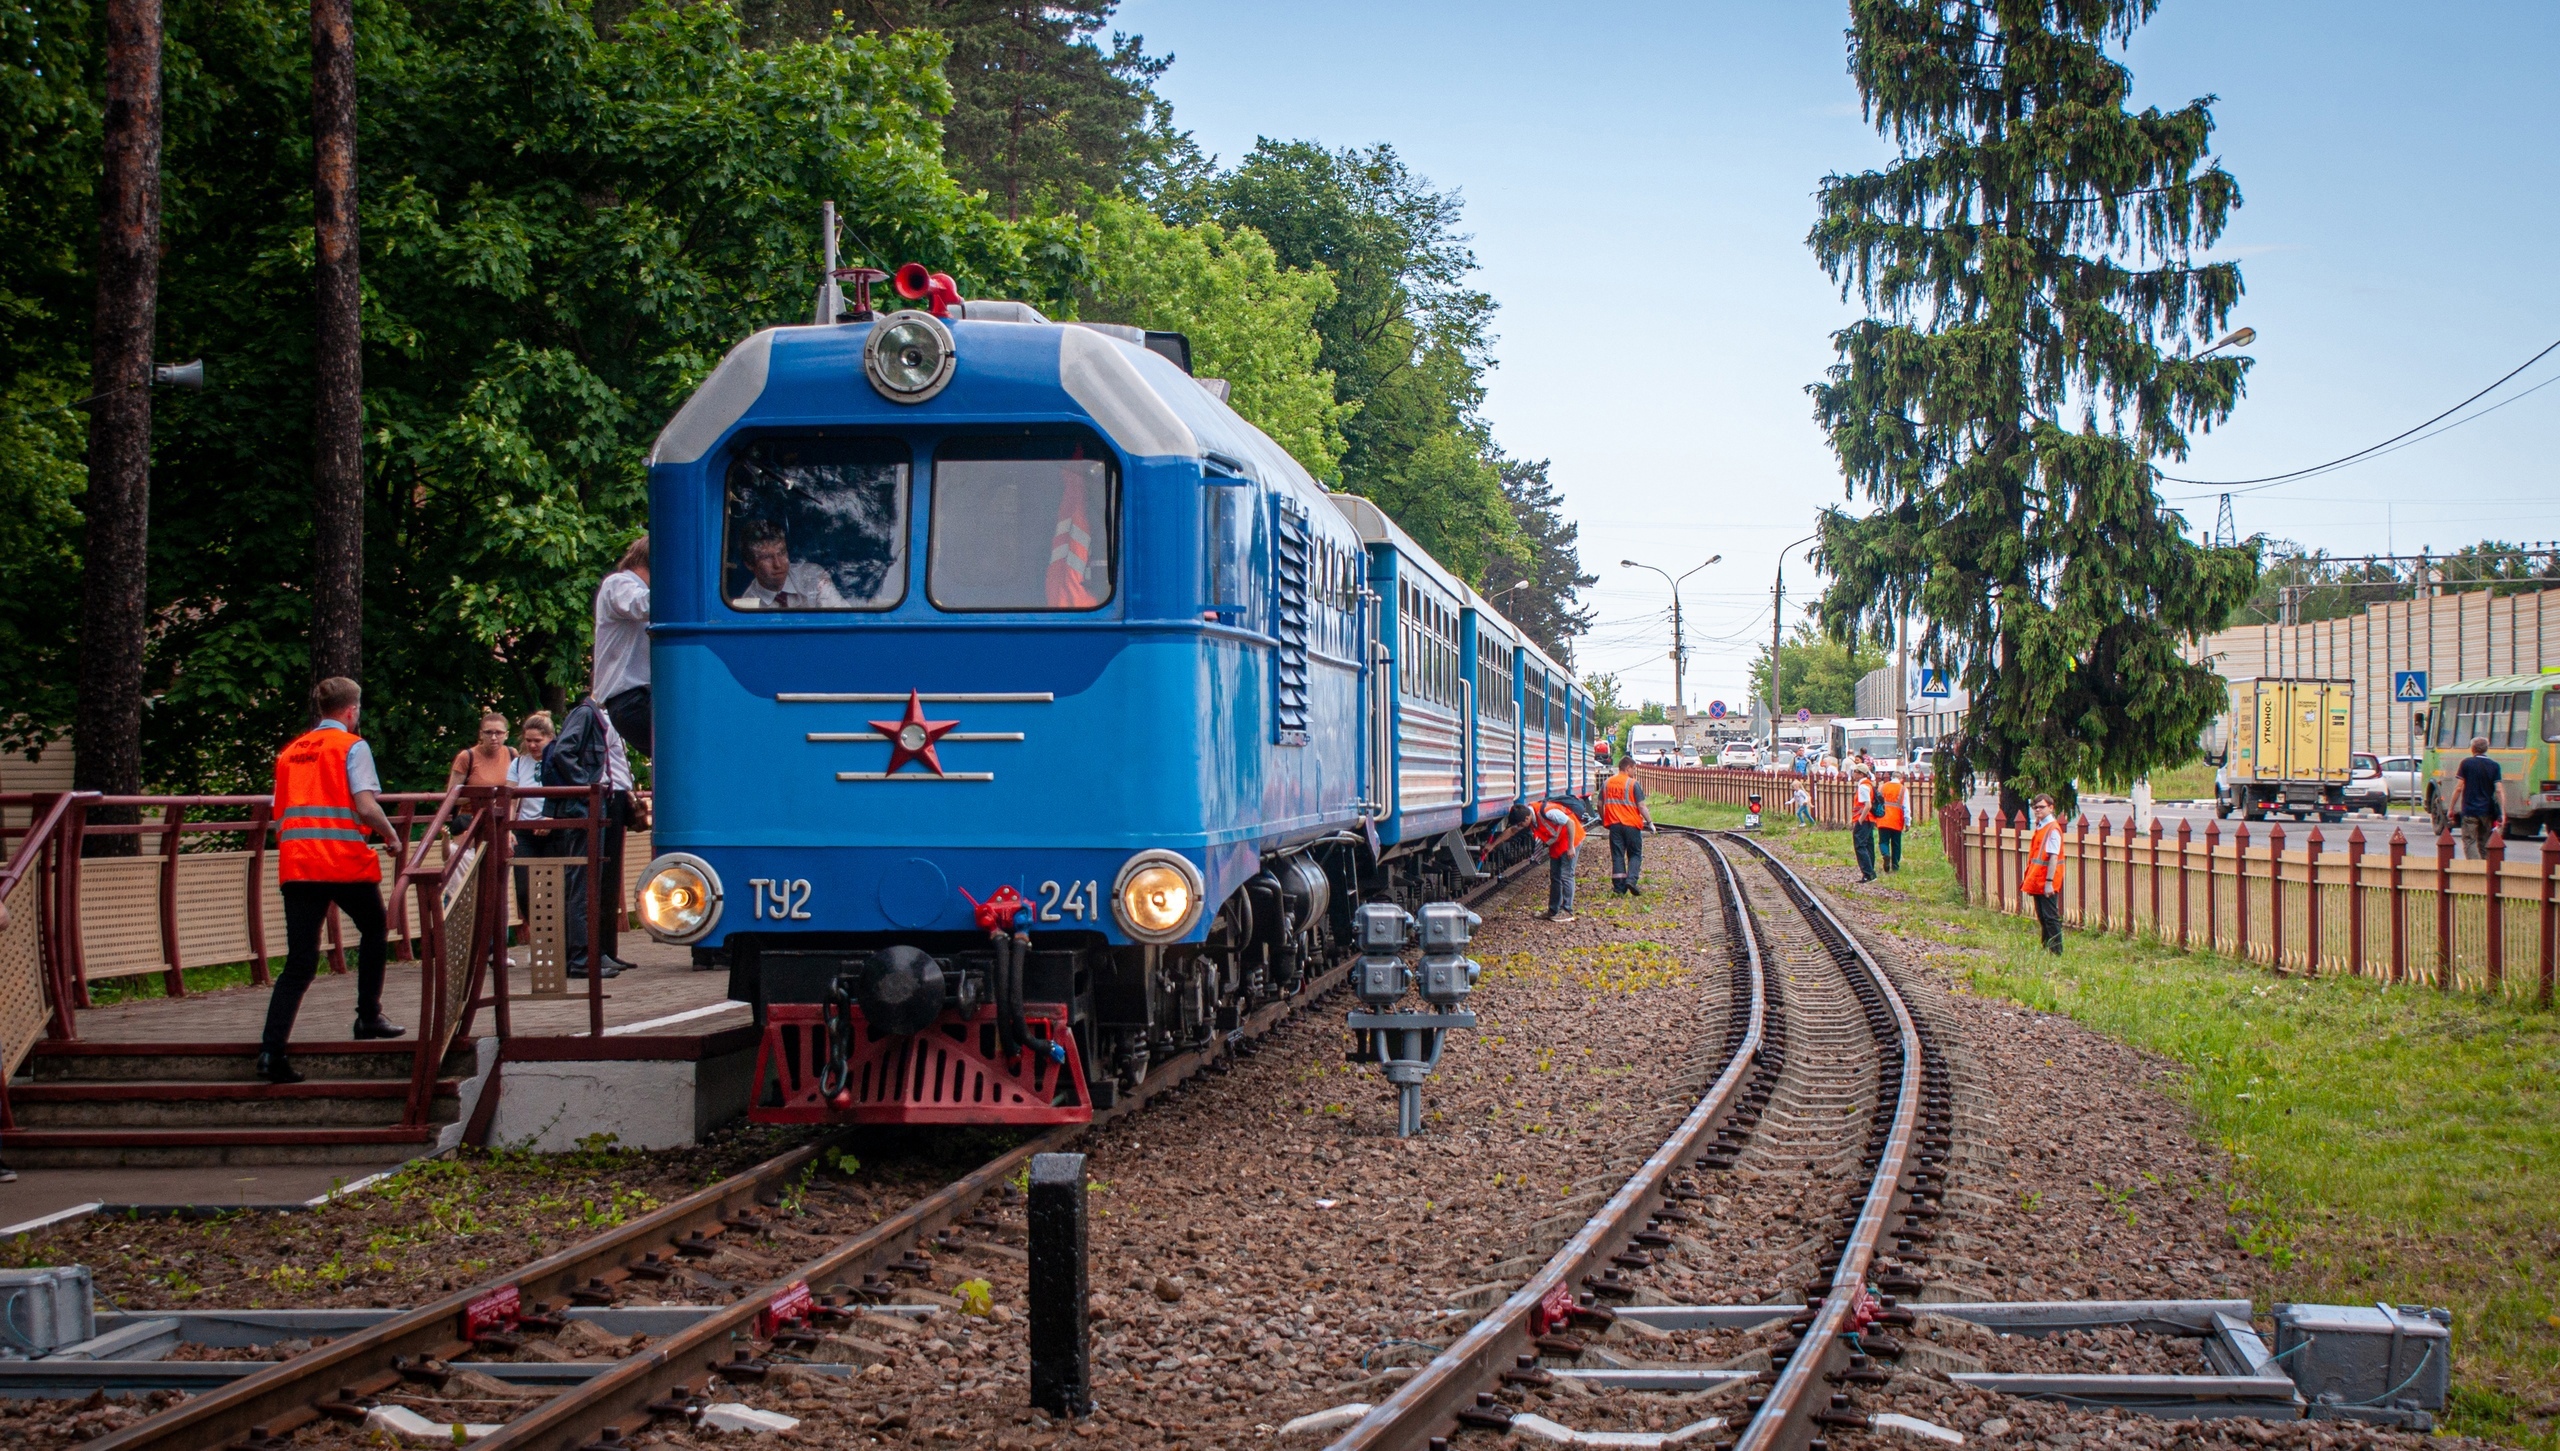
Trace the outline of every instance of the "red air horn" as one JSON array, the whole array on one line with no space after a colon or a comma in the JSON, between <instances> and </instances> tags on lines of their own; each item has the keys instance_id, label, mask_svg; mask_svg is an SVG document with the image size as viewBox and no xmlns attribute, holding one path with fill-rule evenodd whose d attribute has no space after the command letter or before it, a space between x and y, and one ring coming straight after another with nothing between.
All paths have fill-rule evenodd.
<instances>
[{"instance_id":1,"label":"red air horn","mask_svg":"<svg viewBox=\"0 0 2560 1451\"><path fill-rule=\"evenodd\" d=\"M963 302L954 281L948 274L929 271L922 263L909 262L898 269L893 280L895 289L901 297L911 300L927 300L928 309L933 316L948 316L948 309Z\"/></svg>"}]
</instances>

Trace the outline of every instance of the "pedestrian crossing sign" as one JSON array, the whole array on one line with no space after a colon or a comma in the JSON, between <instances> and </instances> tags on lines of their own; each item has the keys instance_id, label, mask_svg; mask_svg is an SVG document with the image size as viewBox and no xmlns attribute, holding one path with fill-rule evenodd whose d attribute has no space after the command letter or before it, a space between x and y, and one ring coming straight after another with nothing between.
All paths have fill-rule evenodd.
<instances>
[{"instance_id":1,"label":"pedestrian crossing sign","mask_svg":"<svg viewBox=\"0 0 2560 1451\"><path fill-rule=\"evenodd\" d=\"M2396 671L2394 675L2393 695L2397 703L2423 704L2428 697L2428 673L2424 671Z\"/></svg>"},{"instance_id":2,"label":"pedestrian crossing sign","mask_svg":"<svg viewBox=\"0 0 2560 1451\"><path fill-rule=\"evenodd\" d=\"M1924 667L1920 672L1919 696L1926 698L1946 698L1951 696L1951 687L1947 673L1944 669Z\"/></svg>"}]
</instances>

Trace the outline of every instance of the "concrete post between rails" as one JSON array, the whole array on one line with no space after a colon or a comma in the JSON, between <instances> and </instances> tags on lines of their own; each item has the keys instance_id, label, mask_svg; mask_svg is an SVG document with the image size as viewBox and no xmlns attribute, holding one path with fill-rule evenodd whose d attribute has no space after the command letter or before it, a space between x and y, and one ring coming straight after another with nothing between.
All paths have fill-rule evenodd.
<instances>
[{"instance_id":1,"label":"concrete post between rails","mask_svg":"<svg viewBox=\"0 0 2560 1451\"><path fill-rule=\"evenodd\" d=\"M1030 1399L1033 1407L1057 1417L1081 1417L1093 1409L1088 1316L1090 1292L1087 1253L1086 1155L1055 1153L1035 1155L1031 1161L1028 1212L1029 1242L1028 1331L1030 1346Z\"/></svg>"}]
</instances>

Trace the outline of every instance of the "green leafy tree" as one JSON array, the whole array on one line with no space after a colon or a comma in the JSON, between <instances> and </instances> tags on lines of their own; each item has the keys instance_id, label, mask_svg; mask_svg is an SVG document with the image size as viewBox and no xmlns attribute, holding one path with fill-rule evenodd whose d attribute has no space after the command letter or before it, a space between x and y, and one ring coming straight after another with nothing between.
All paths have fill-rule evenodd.
<instances>
[{"instance_id":1,"label":"green leafy tree","mask_svg":"<svg viewBox=\"0 0 2560 1451\"><path fill-rule=\"evenodd\" d=\"M600 33L583 6L543 0L375 1L359 23L365 262L368 732L394 787L433 785L484 705L520 712L583 687L594 581L645 522L645 458L652 436L728 347L758 327L806 319L817 282L819 203L837 201L856 262L923 261L954 274L969 293L1063 303L1089 263L1087 230L1063 221L1009 224L947 176L935 117L950 105L939 38L911 32L752 47L729 7L675 2L637 7ZM210 359L215 390L165 406L157 423L147 775L159 787L252 786L301 715L306 666L311 319L307 9L291 0L171 0L161 355ZM0 660L0 674L27 677L46 667L40 650ZM42 475L13 466L4 488L44 488ZM67 310L46 324L80 334L84 314ZM76 0L32 0L68 15Z\"/></svg>"},{"instance_id":2,"label":"green leafy tree","mask_svg":"<svg viewBox=\"0 0 2560 1451\"><path fill-rule=\"evenodd\" d=\"M1317 316L1321 366L1334 374L1338 398L1358 410L1345 419L1342 473L1347 488L1374 499L1444 564L1475 581L1497 555L1526 558L1481 406L1493 301L1465 283L1476 265L1466 238L1456 231L1463 202L1412 173L1388 146L1329 151L1311 142L1265 140L1234 169L1180 189L1166 210L1176 222L1209 217L1260 231L1290 268L1326 268L1337 295Z\"/></svg>"},{"instance_id":3,"label":"green leafy tree","mask_svg":"<svg viewBox=\"0 0 2560 1451\"><path fill-rule=\"evenodd\" d=\"M1777 697L1788 713L1800 707L1822 715L1854 715L1856 684L1864 676L1889 662L1883 647L1865 640L1846 641L1830 638L1809 624L1799 623L1779 651L1782 693ZM1764 644L1748 669L1754 698L1765 701L1770 698L1769 652Z\"/></svg>"},{"instance_id":4,"label":"green leafy tree","mask_svg":"<svg viewBox=\"0 0 2560 1451\"><path fill-rule=\"evenodd\" d=\"M1584 677L1582 685L1592 698L1595 738L1616 741L1623 748L1622 729L1635 713L1623 703L1621 680L1613 673L1597 673Z\"/></svg>"},{"instance_id":5,"label":"green leafy tree","mask_svg":"<svg viewBox=\"0 0 2560 1451\"><path fill-rule=\"evenodd\" d=\"M1227 228L1206 220L1185 227L1168 224L1133 200L1112 198L1096 206L1093 272L1081 287L1078 304L1082 317L1186 333L1191 343L1195 374L1229 382L1231 407L1268 434L1320 480L1338 481L1345 419L1356 410L1335 398L1333 375L1317 366L1321 345L1313 320L1335 295L1331 277L1324 269L1283 269L1268 242L1250 228Z\"/></svg>"},{"instance_id":6,"label":"green leafy tree","mask_svg":"<svg viewBox=\"0 0 2560 1451\"><path fill-rule=\"evenodd\" d=\"M2000 780L2006 810L2037 789L2069 801L2075 779L2120 783L2183 758L2224 699L2218 678L2178 654L2247 598L2256 551L2196 545L2156 494L2154 458L2184 458L2190 432L2225 419L2241 395L2247 360L2194 355L2194 342L2215 336L2242 293L2237 265L2196 260L2220 235L2240 190L2211 154L2209 98L2169 111L2130 108L2130 72L2111 54L2157 6L2146 0L1852 0L1849 57L1866 113L1902 153L1883 170L1825 178L1810 246L1831 277L1875 314L1834 334L1839 363L1810 392L1850 490L1873 504L1867 517L1825 512L1817 561L1831 578L1820 616L1834 638L1881 634L1906 614L1926 622L1918 656L1960 675L1971 704L1939 783L1956 794L1984 773Z\"/></svg>"},{"instance_id":7,"label":"green leafy tree","mask_svg":"<svg viewBox=\"0 0 2560 1451\"><path fill-rule=\"evenodd\" d=\"M1503 488L1525 548L1525 558L1496 553L1487 561L1482 591L1559 663L1571 665L1573 642L1590 629L1594 610L1579 605L1579 591L1597 582L1597 577L1582 572L1578 549L1578 525L1562 517L1562 496L1549 477L1549 461L1504 460L1499 467ZM1529 587L1514 592L1513 586L1525 581Z\"/></svg>"},{"instance_id":8,"label":"green leafy tree","mask_svg":"<svg viewBox=\"0 0 2560 1451\"><path fill-rule=\"evenodd\" d=\"M953 100L942 129L945 163L964 188L986 191L1007 218L1085 208L1086 199L1123 191L1162 145L1173 144L1168 110L1152 88L1173 59L1147 55L1142 37L1114 33L1100 42L1119 0L735 0L750 34L766 44L823 39L841 22L882 37L906 29L938 34L950 47L945 69Z\"/></svg>"}]
</instances>

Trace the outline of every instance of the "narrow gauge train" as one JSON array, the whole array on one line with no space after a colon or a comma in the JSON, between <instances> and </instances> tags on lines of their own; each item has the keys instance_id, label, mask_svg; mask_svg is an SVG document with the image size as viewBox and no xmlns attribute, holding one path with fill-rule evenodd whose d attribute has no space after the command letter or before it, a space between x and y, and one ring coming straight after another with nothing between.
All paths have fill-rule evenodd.
<instances>
[{"instance_id":1,"label":"narrow gauge train","mask_svg":"<svg viewBox=\"0 0 2560 1451\"><path fill-rule=\"evenodd\" d=\"M1184 337L1103 324L1056 324L1022 303L960 300L946 278L908 267L898 289L930 306L872 316L867 284L822 291L817 324L762 330L733 349L666 427L651 456L656 857L642 873L640 914L653 935L729 972L731 996L755 1005L763 1033L751 1114L762 1122L1051 1123L1087 1120L1168 1056L1205 1045L1333 960L1359 901L1440 899L1478 873L1481 845L1516 798L1590 795L1591 700L1570 675L1365 498L1329 494L1283 450L1226 406L1222 381L1193 379Z\"/></svg>"}]
</instances>

